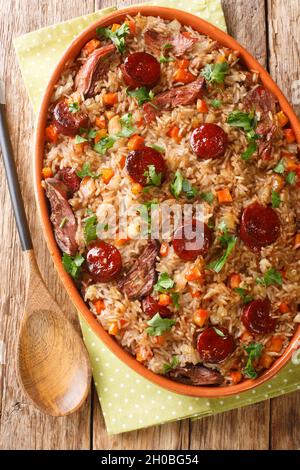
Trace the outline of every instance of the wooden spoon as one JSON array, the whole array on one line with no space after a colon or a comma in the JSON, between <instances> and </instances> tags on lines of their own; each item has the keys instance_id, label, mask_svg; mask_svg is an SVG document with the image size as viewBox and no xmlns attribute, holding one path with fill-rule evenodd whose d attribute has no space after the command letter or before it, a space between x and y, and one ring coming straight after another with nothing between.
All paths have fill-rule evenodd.
<instances>
[{"instance_id":1,"label":"wooden spoon","mask_svg":"<svg viewBox=\"0 0 300 470\"><path fill-rule=\"evenodd\" d=\"M3 86L0 80L0 142L9 190L22 249L26 257L29 274L29 280L26 304L20 330L17 354L17 366L19 380L26 394L36 407L48 414L54 416L62 416L70 414L79 409L84 402L88 394L91 380L91 371L88 356L80 336L69 321L51 296L43 281L36 262L16 171L11 143L9 137L5 113L5 104Z\"/></svg>"}]
</instances>

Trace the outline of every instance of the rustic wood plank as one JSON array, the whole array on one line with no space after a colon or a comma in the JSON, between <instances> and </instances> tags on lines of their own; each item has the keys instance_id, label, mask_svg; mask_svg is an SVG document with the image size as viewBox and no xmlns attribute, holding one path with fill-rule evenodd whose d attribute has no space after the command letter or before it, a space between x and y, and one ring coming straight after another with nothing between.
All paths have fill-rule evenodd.
<instances>
[{"instance_id":1,"label":"rustic wood plank","mask_svg":"<svg viewBox=\"0 0 300 470\"><path fill-rule=\"evenodd\" d=\"M298 116L300 116L300 79L299 75L300 61L300 32L299 28L300 12L300 0L268 0L268 17L269 57L269 63L270 73L289 100L293 101L294 108Z\"/></svg>"},{"instance_id":2,"label":"rustic wood plank","mask_svg":"<svg viewBox=\"0 0 300 470\"><path fill-rule=\"evenodd\" d=\"M300 63L300 51L299 47L300 41L300 32L299 28L300 12L300 0L268 0L268 14L269 64L270 73L287 97L291 101L298 116L300 116L300 79L299 75ZM270 446L273 449L294 449L299 448L300 434L299 422L300 418L299 406L300 404L300 391L289 395L276 398L271 401Z\"/></svg>"},{"instance_id":3,"label":"rustic wood plank","mask_svg":"<svg viewBox=\"0 0 300 470\"><path fill-rule=\"evenodd\" d=\"M90 445L90 398L79 412L69 417L57 419L43 415L27 402L21 391L16 379L15 366L17 332L22 312L25 295L26 279L24 263L17 236L6 184L2 162L0 168L1 185L0 190L1 220L0 229L2 244L0 255L0 262L3 269L0 290L1 305L0 328L0 339L6 343L5 365L0 366L0 411L1 415L0 444L1 449L88 449ZM75 310L59 281L42 235L35 204L32 182L31 148L34 118L20 74L11 42L12 37L67 19L72 15L84 14L94 10L94 0L73 0L68 2L68 8L62 8L62 3L58 0L50 2L43 0L34 3L28 0L15 0L10 2L0 0L0 33L2 48L0 59L1 77L5 77L7 93L7 107L10 131L24 199L38 262L46 282L57 301L77 325Z\"/></svg>"}]
</instances>

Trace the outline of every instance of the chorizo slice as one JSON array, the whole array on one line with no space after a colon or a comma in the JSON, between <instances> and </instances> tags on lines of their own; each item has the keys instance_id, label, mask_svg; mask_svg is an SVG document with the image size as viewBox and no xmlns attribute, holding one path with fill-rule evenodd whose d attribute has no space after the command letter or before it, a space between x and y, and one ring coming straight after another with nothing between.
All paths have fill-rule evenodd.
<instances>
[{"instance_id":1,"label":"chorizo slice","mask_svg":"<svg viewBox=\"0 0 300 470\"><path fill-rule=\"evenodd\" d=\"M119 275L121 271L122 267L122 260L121 255L119 251L115 246L105 242L102 240L96 240L89 245L88 250L86 257L86 261L88 270L93 279L97 282L109 282L115 280Z\"/></svg>"},{"instance_id":2,"label":"chorizo slice","mask_svg":"<svg viewBox=\"0 0 300 470\"><path fill-rule=\"evenodd\" d=\"M276 241L280 234L280 220L275 210L270 207L266 207L256 202L254 202L245 208L242 214L240 226L240 237L246 245L249 248L254 251L258 251L263 247L270 245Z\"/></svg>"},{"instance_id":3,"label":"chorizo slice","mask_svg":"<svg viewBox=\"0 0 300 470\"><path fill-rule=\"evenodd\" d=\"M271 315L271 304L270 299L266 298L264 299L260 299L254 300L248 304L244 306L241 319L243 323L247 330L254 334L265 334L270 333L274 331L276 326L276 320Z\"/></svg>"},{"instance_id":4,"label":"chorizo slice","mask_svg":"<svg viewBox=\"0 0 300 470\"><path fill-rule=\"evenodd\" d=\"M211 363L218 363L224 361L233 351L235 346L233 337L228 331L228 330L222 327L209 327L202 331L199 335L197 341L197 349L199 353L200 357L204 362Z\"/></svg>"},{"instance_id":5,"label":"chorizo slice","mask_svg":"<svg viewBox=\"0 0 300 470\"><path fill-rule=\"evenodd\" d=\"M87 115L81 111L78 111L74 113L70 112L68 101L62 98L56 105L53 112L53 122L58 132L64 135L69 136L74 136L80 132L80 128L84 128L88 127L89 123L89 119Z\"/></svg>"},{"instance_id":6,"label":"chorizo slice","mask_svg":"<svg viewBox=\"0 0 300 470\"><path fill-rule=\"evenodd\" d=\"M143 52L137 52L128 55L125 59L123 68L121 68L124 76L124 80L127 81L128 86L140 87L144 86L151 87L155 86L159 82L161 74L160 65L156 58L150 54Z\"/></svg>"},{"instance_id":7,"label":"chorizo slice","mask_svg":"<svg viewBox=\"0 0 300 470\"><path fill-rule=\"evenodd\" d=\"M140 299L150 294L156 281L157 276L155 268L156 260L159 253L159 242L156 240L150 240L147 244L140 256L136 260L130 270L126 273L124 277L119 280L118 285L119 290L130 299Z\"/></svg>"},{"instance_id":8,"label":"chorizo slice","mask_svg":"<svg viewBox=\"0 0 300 470\"><path fill-rule=\"evenodd\" d=\"M90 98L94 96L96 83L106 71L109 65L109 59L111 55L115 50L115 46L113 44L109 44L96 49L93 53L89 55L85 63L81 67L77 73L75 80L75 90L83 94L86 98Z\"/></svg>"},{"instance_id":9,"label":"chorizo slice","mask_svg":"<svg viewBox=\"0 0 300 470\"><path fill-rule=\"evenodd\" d=\"M228 137L225 131L221 127L216 124L211 123L207 123L201 125L192 132L190 140L190 144L193 151L199 158L203 159L214 158L218 158L224 155L226 151L228 143Z\"/></svg>"},{"instance_id":10,"label":"chorizo slice","mask_svg":"<svg viewBox=\"0 0 300 470\"><path fill-rule=\"evenodd\" d=\"M199 386L216 385L221 385L224 381L224 379L220 372L215 370L209 369L201 365L189 365L185 367L180 367L173 370L168 373L169 377L175 381L189 385Z\"/></svg>"},{"instance_id":11,"label":"chorizo slice","mask_svg":"<svg viewBox=\"0 0 300 470\"><path fill-rule=\"evenodd\" d=\"M55 237L58 245L63 252L69 255L75 255L79 249L75 237L76 235L77 225L75 217L71 207L67 199L67 188L62 181L56 178L48 178L45 180L46 188L46 195L49 200L51 208L51 216L50 218L53 225Z\"/></svg>"}]
</instances>

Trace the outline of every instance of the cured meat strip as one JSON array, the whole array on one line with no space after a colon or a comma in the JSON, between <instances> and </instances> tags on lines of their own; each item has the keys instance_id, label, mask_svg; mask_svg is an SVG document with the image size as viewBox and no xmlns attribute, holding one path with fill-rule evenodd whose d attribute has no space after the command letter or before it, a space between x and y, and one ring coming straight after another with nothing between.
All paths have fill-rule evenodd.
<instances>
[{"instance_id":1,"label":"cured meat strip","mask_svg":"<svg viewBox=\"0 0 300 470\"><path fill-rule=\"evenodd\" d=\"M212 385L219 385L223 383L224 379L222 375L218 371L210 369L200 365L190 365L185 367L181 367L173 370L169 373L169 377L178 382L183 383L189 385L199 386Z\"/></svg>"},{"instance_id":2,"label":"cured meat strip","mask_svg":"<svg viewBox=\"0 0 300 470\"><path fill-rule=\"evenodd\" d=\"M205 87L205 81L204 77L201 77L188 84L172 88L171 89L156 96L152 102L144 104L143 108L144 110L144 117L147 124L153 121L160 111L166 109L171 109L177 106L182 105L189 105L194 103L197 99L202 97ZM152 109L151 111L150 106Z\"/></svg>"},{"instance_id":3,"label":"cured meat strip","mask_svg":"<svg viewBox=\"0 0 300 470\"><path fill-rule=\"evenodd\" d=\"M266 114L270 112L275 114L276 108L276 101L274 95L268 90L261 85L260 85L255 88L251 89L246 96L244 100L245 106L248 111L254 110L263 113L261 114Z\"/></svg>"},{"instance_id":4,"label":"cured meat strip","mask_svg":"<svg viewBox=\"0 0 300 470\"><path fill-rule=\"evenodd\" d=\"M177 57L181 57L199 40L196 38L189 37L181 33L171 34L163 34L153 30L147 30L144 35L145 42L148 47L152 53L156 54L160 53L163 46L167 45L173 46L169 48L173 54Z\"/></svg>"},{"instance_id":5,"label":"cured meat strip","mask_svg":"<svg viewBox=\"0 0 300 470\"><path fill-rule=\"evenodd\" d=\"M155 240L149 241L141 254L134 263L132 267L118 283L118 288L130 299L139 299L151 293L154 284L156 280L156 273L155 269L156 259L159 253L159 242Z\"/></svg>"},{"instance_id":6,"label":"cured meat strip","mask_svg":"<svg viewBox=\"0 0 300 470\"><path fill-rule=\"evenodd\" d=\"M50 218L54 228L55 237L58 245L63 252L69 255L75 255L78 249L78 246L75 238L77 227L76 220L71 207L67 199L67 188L62 181L55 178L48 178L45 180L46 188L46 195L49 200L51 208L51 216Z\"/></svg>"},{"instance_id":7,"label":"cured meat strip","mask_svg":"<svg viewBox=\"0 0 300 470\"><path fill-rule=\"evenodd\" d=\"M75 78L75 90L81 93L87 98L93 97L95 93L95 87L96 83L107 69L109 65L109 58L115 50L115 46L113 44L109 44L95 50L87 59L86 62L82 65L77 74Z\"/></svg>"}]
</instances>

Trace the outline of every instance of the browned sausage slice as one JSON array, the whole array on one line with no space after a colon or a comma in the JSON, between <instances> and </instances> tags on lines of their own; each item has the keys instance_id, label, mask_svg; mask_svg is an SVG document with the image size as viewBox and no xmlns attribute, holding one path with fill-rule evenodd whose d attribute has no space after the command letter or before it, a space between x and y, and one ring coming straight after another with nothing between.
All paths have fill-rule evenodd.
<instances>
[{"instance_id":1,"label":"browned sausage slice","mask_svg":"<svg viewBox=\"0 0 300 470\"><path fill-rule=\"evenodd\" d=\"M159 242L155 240L150 240L147 244L140 256L137 258L132 267L118 283L118 288L130 299L136 299L141 298L150 294L156 280L156 273L155 269L156 259L159 253Z\"/></svg>"},{"instance_id":2,"label":"browned sausage slice","mask_svg":"<svg viewBox=\"0 0 300 470\"><path fill-rule=\"evenodd\" d=\"M197 38L188 37L181 33L174 34L170 35L161 33L153 30L147 30L144 35L145 43L153 54L160 54L161 50L164 45L168 45L172 46L171 51L176 57L180 57L186 53L198 40Z\"/></svg>"},{"instance_id":3,"label":"browned sausage slice","mask_svg":"<svg viewBox=\"0 0 300 470\"><path fill-rule=\"evenodd\" d=\"M76 220L71 207L67 199L67 188L62 181L55 178L48 178L45 180L46 188L46 195L49 200L51 208L51 221L53 225L55 237L58 245L63 252L71 255L75 255L78 249L78 246L75 238L77 227Z\"/></svg>"},{"instance_id":4,"label":"browned sausage slice","mask_svg":"<svg viewBox=\"0 0 300 470\"><path fill-rule=\"evenodd\" d=\"M84 128L88 127L89 121L88 116L84 113L80 111L73 113L70 111L69 106L67 100L63 99L57 103L54 109L53 114L54 120L54 124L58 131L60 133L67 136L74 136L80 132L80 128Z\"/></svg>"},{"instance_id":5,"label":"browned sausage slice","mask_svg":"<svg viewBox=\"0 0 300 470\"><path fill-rule=\"evenodd\" d=\"M207 368L201 365L187 365L189 366L177 368L173 370L168 374L170 378L178 382L183 383L189 385L199 386L212 385L219 385L223 383L224 379L222 375L217 371Z\"/></svg>"},{"instance_id":6,"label":"browned sausage slice","mask_svg":"<svg viewBox=\"0 0 300 470\"><path fill-rule=\"evenodd\" d=\"M271 317L271 304L269 298L261 299L254 300L248 304L244 306L242 316L241 318L243 323L247 330L254 334L263 334L270 333L274 331L276 326L276 319Z\"/></svg>"},{"instance_id":7,"label":"browned sausage slice","mask_svg":"<svg viewBox=\"0 0 300 470\"><path fill-rule=\"evenodd\" d=\"M87 59L85 63L81 67L78 72L75 78L75 90L81 93L87 98L93 97L95 93L95 87L96 83L106 71L109 65L109 58L115 50L115 46L113 44L109 44L95 50Z\"/></svg>"},{"instance_id":8,"label":"browned sausage slice","mask_svg":"<svg viewBox=\"0 0 300 470\"><path fill-rule=\"evenodd\" d=\"M256 202L245 208L242 214L240 228L240 237L249 248L254 251L259 251L262 247L270 245L276 241L280 234L280 220L275 210L270 207L266 207Z\"/></svg>"}]
</instances>

